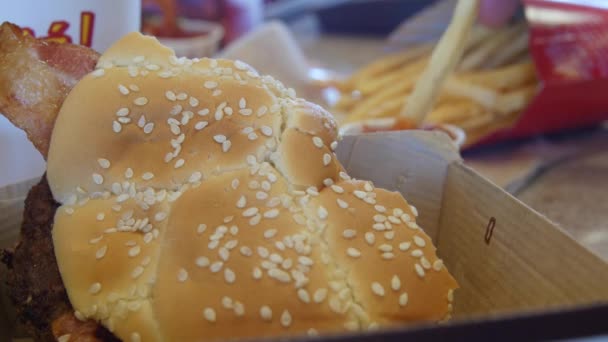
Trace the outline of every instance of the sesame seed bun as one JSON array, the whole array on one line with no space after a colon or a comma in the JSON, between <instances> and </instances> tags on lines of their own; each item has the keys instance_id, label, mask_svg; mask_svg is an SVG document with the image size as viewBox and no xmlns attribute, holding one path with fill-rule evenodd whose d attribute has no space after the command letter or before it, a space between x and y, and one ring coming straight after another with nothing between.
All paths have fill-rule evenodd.
<instances>
[{"instance_id":1,"label":"sesame seed bun","mask_svg":"<svg viewBox=\"0 0 608 342\"><path fill-rule=\"evenodd\" d=\"M310 334L360 330L424 320L439 321L449 316L451 291L458 286L436 255L430 239L415 223L417 212L397 193L375 188L370 182L351 180L335 157L336 125L331 115L318 106L295 97L295 93L270 77L261 75L243 62L206 59L196 60L178 59L153 38L132 34L121 39L101 57L97 69L78 83L65 101L55 124L48 157L48 179L54 196L62 205L55 217L53 237L58 264L69 298L79 317L97 320L124 341L195 341L228 338Z\"/></svg>"}]
</instances>

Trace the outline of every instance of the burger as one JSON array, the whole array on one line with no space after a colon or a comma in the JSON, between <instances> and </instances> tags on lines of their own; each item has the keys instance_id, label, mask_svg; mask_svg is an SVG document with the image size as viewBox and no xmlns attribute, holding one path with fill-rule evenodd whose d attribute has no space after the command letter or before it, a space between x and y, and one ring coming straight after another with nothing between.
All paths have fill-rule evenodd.
<instances>
[{"instance_id":1,"label":"burger","mask_svg":"<svg viewBox=\"0 0 608 342\"><path fill-rule=\"evenodd\" d=\"M338 139L335 119L321 107L297 97L293 89L237 60L179 58L155 39L134 32L120 39L101 56L87 48L43 42L22 35L20 29L5 22L0 31L0 111L25 131L47 160L47 170L39 184L32 188L27 198L20 241L13 250L4 252L3 259L9 269L8 286L19 316L39 341L194 341L327 334L375 329L423 321L440 321L449 318L453 291L458 286L435 252L432 242L416 222L417 210L398 193L375 187L371 182L350 177L334 154Z\"/></svg>"}]
</instances>

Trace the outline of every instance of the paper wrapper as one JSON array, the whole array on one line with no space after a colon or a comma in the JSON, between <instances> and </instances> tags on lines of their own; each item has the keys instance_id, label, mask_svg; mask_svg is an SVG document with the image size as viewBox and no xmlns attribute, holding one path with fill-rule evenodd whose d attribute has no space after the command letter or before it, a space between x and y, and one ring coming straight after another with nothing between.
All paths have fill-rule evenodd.
<instances>
[{"instance_id":1,"label":"paper wrapper","mask_svg":"<svg viewBox=\"0 0 608 342\"><path fill-rule=\"evenodd\" d=\"M337 156L353 177L371 180L377 186L401 192L408 201L417 207L420 214L419 223L432 238L448 268L461 285L454 298L454 322L463 321L495 319L505 314L516 314L608 303L608 264L576 242L559 228L465 166L453 145L443 133L405 131L388 133L347 136L338 146ZM34 180L0 190L0 232L3 246L12 245L18 234L24 198L30 186L37 182ZM7 341L12 321L0 316L0 341Z\"/></svg>"}]
</instances>

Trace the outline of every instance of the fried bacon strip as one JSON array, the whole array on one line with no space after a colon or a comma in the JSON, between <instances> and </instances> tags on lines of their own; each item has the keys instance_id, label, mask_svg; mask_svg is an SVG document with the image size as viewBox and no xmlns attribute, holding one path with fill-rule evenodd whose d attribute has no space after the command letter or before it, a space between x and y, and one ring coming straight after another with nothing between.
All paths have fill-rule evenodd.
<instances>
[{"instance_id":1,"label":"fried bacon strip","mask_svg":"<svg viewBox=\"0 0 608 342\"><path fill-rule=\"evenodd\" d=\"M29 139L45 158L47 154L54 122L60 108L66 96L79 79L94 69L99 57L98 53L86 47L69 44L60 44L36 39L30 36L25 36L20 28L15 25L5 22L0 27L0 113L4 114L13 124L26 132Z\"/></svg>"},{"instance_id":2,"label":"fried bacon strip","mask_svg":"<svg viewBox=\"0 0 608 342\"><path fill-rule=\"evenodd\" d=\"M28 193L20 241L13 251L0 251L0 259L9 268L8 281L10 295L17 307L17 313L38 341L54 341L62 336L69 335L69 341L101 342L118 341L112 334L94 321L81 322L75 318L59 273L53 250L51 234L54 214L58 204L54 201L44 175L40 183ZM99 57L98 53L86 47L42 41L22 34L20 27L5 22L0 27L0 111L14 124L25 131L36 148L46 157L55 120L61 106L67 95L79 79L94 69Z\"/></svg>"}]
</instances>

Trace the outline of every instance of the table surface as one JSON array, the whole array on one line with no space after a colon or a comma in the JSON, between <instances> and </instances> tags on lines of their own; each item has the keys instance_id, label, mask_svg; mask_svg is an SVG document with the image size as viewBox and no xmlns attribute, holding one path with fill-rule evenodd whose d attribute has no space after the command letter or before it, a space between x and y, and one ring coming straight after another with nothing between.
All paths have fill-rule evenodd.
<instances>
[{"instance_id":1,"label":"table surface","mask_svg":"<svg viewBox=\"0 0 608 342\"><path fill-rule=\"evenodd\" d=\"M510 192L519 199L560 226L580 242L604 259L608 261L608 202L605 198L608 187L608 125L599 128L549 137L540 137L523 142L485 148L463 153L464 161L479 173ZM298 31L296 26L296 36L312 64L345 74L383 54L385 45L383 40L377 38L332 36L320 35L313 30Z\"/></svg>"}]
</instances>

